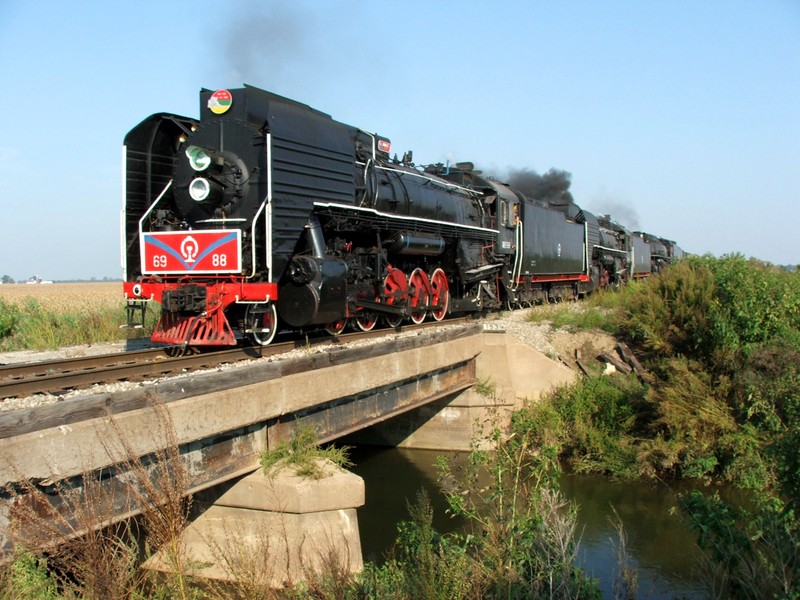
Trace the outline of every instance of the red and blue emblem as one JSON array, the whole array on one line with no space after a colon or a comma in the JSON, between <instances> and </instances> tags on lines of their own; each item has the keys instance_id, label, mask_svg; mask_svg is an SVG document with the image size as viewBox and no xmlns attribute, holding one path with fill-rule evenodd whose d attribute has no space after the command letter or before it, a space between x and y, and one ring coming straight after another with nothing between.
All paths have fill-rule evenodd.
<instances>
[{"instance_id":1,"label":"red and blue emblem","mask_svg":"<svg viewBox=\"0 0 800 600\"><path fill-rule=\"evenodd\" d=\"M141 247L142 251L142 274L225 273L237 273L241 271L241 230L230 230L156 232L142 233Z\"/></svg>"}]
</instances>

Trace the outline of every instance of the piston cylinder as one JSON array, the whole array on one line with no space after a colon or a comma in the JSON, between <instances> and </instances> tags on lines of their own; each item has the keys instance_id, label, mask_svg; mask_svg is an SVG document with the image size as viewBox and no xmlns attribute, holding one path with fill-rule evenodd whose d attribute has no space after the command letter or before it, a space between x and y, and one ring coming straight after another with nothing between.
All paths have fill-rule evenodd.
<instances>
[{"instance_id":1,"label":"piston cylinder","mask_svg":"<svg viewBox=\"0 0 800 600\"><path fill-rule=\"evenodd\" d=\"M347 267L343 261L337 259L306 256L295 256L287 269L286 275L280 287L277 308L281 319L292 326L297 327L313 324L326 324L342 318L346 310L345 296Z\"/></svg>"}]
</instances>

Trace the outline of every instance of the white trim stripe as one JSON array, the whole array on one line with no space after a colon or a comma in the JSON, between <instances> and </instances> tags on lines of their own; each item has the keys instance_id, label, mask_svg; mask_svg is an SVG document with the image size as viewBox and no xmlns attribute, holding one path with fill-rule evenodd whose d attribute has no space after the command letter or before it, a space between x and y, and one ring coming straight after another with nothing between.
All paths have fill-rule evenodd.
<instances>
[{"instance_id":1,"label":"white trim stripe","mask_svg":"<svg viewBox=\"0 0 800 600\"><path fill-rule=\"evenodd\" d=\"M368 208L336 203L323 203L315 202L313 206L324 208L338 208L352 211L372 213L377 216L397 220L415 222L422 222L445 226L484 232L492 234L496 236L498 234L497 230L486 228L430 219L392 214L381 212L375 209Z\"/></svg>"}]
</instances>

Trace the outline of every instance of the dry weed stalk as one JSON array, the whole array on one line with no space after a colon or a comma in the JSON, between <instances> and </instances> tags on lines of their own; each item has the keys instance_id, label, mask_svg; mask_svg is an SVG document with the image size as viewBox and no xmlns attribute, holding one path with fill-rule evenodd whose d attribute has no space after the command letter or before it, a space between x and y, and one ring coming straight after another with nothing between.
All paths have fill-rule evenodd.
<instances>
[{"instance_id":1,"label":"dry weed stalk","mask_svg":"<svg viewBox=\"0 0 800 600\"><path fill-rule=\"evenodd\" d=\"M138 568L140 531L134 529L136 521L117 522L116 514L130 514L139 509L142 514L143 532L151 546L165 549L165 556L175 576L167 583L178 598L191 597L179 537L187 522L191 500L185 497L189 487L189 477L181 459L179 448L169 413L161 403L152 402L155 430L147 431L160 449L146 457L141 457L134 451L132 442L111 415L107 417L116 439L98 437L112 465L94 473L85 468L81 476L54 482L47 487L18 475L18 483L4 490L11 522L10 534L16 548L46 557L52 575L64 592L90 598L128 598L133 590L140 589L147 577Z\"/></svg>"},{"instance_id":2,"label":"dry weed stalk","mask_svg":"<svg viewBox=\"0 0 800 600\"><path fill-rule=\"evenodd\" d=\"M615 508L612 505L613 517L608 518L617 534L617 543L614 544L616 552L618 573L615 573L614 582L614 596L615 600L635 600L638 594L639 574L634 562L628 550L627 540L627 536L622 519L619 516Z\"/></svg>"},{"instance_id":3,"label":"dry weed stalk","mask_svg":"<svg viewBox=\"0 0 800 600\"><path fill-rule=\"evenodd\" d=\"M323 600L344 600L347 596L348 590L352 589L355 579L349 568L351 555L350 545L345 537L344 542L345 546L343 554L332 537L338 534L333 531L326 531L327 540L317 550L311 564L304 565L304 583L311 597Z\"/></svg>"},{"instance_id":4,"label":"dry weed stalk","mask_svg":"<svg viewBox=\"0 0 800 600\"><path fill-rule=\"evenodd\" d=\"M147 457L140 457L133 447L132 442L112 416L109 420L116 435L116 440L104 440L104 447L109 456L128 477L128 491L131 504L141 512L144 530L148 544L148 551L160 551L171 573L168 585L179 598L191 597L188 578L192 565L187 564L181 536L187 525L192 500L188 493L190 482L189 474L182 459L173 423L168 410L162 402L152 398L150 408L153 412L153 428L143 434L158 442L154 445L157 450Z\"/></svg>"},{"instance_id":5,"label":"dry weed stalk","mask_svg":"<svg viewBox=\"0 0 800 600\"><path fill-rule=\"evenodd\" d=\"M541 571L551 574L550 593L555 597L571 597L573 591L567 583L571 581L571 576L577 560L577 554L581 538L577 533L577 508L573 505L557 490L549 488L543 488L532 498L535 512L541 517L542 526L536 539L536 554L541 562Z\"/></svg>"},{"instance_id":6,"label":"dry weed stalk","mask_svg":"<svg viewBox=\"0 0 800 600\"><path fill-rule=\"evenodd\" d=\"M66 592L90 598L127 598L130 589L137 586L141 579L136 567L137 557L135 534L127 523L112 524L111 507L115 504L114 491L104 489L97 475L86 471L82 475L67 481L59 481L46 488L22 477L14 490L6 489L6 496L10 505L10 535L15 547L16 557L27 551L46 558L53 579Z\"/></svg>"},{"instance_id":7,"label":"dry weed stalk","mask_svg":"<svg viewBox=\"0 0 800 600\"><path fill-rule=\"evenodd\" d=\"M275 568L269 532L265 527L249 528L247 535L239 525L231 527L226 524L224 528L224 537L223 541L207 538L206 542L218 565L224 569L230 581L209 583L209 595L220 600L230 597L233 589L237 598L244 600L271 600L283 597L271 585L271 574Z\"/></svg>"}]
</instances>

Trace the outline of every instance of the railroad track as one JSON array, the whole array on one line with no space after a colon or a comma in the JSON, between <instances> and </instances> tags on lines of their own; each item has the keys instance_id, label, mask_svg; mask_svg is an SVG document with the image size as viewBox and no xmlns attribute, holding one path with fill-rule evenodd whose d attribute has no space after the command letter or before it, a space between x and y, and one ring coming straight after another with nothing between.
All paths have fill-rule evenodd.
<instances>
[{"instance_id":1,"label":"railroad track","mask_svg":"<svg viewBox=\"0 0 800 600\"><path fill-rule=\"evenodd\" d=\"M243 346L221 350L178 355L179 349L175 347L164 347L126 352L0 366L0 399L31 396L37 394L58 394L99 384L107 384L128 381L139 381L217 367L224 364L282 354L297 348L324 345L335 345L387 335L392 332L389 328L367 332L344 333L336 337L329 336L309 337L276 343L264 347L254 346ZM404 326L393 330L397 332L442 325L453 325L466 322L468 317L439 322L434 321L412 326Z\"/></svg>"}]
</instances>

